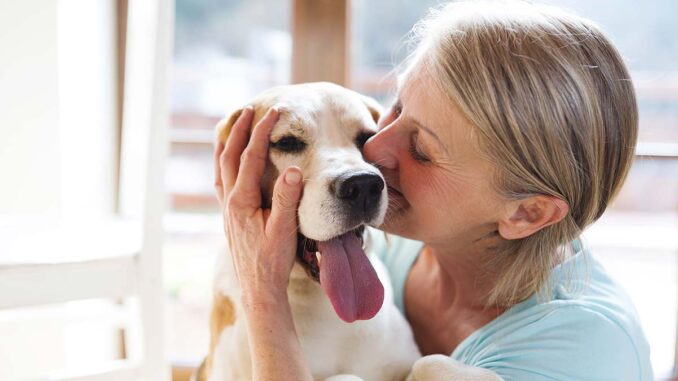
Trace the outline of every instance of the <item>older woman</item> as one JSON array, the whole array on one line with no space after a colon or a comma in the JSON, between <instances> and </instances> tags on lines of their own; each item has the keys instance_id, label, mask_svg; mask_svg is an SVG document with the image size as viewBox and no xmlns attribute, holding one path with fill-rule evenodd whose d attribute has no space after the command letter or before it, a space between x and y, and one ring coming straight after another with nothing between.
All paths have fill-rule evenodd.
<instances>
[{"instance_id":1,"label":"older woman","mask_svg":"<svg viewBox=\"0 0 678 381\"><path fill-rule=\"evenodd\" d=\"M389 269L398 304L412 326L416 342L423 354L443 354L469 365L488 369L507 380L652 380L649 351L631 301L579 241L580 232L601 216L621 187L633 159L638 123L634 90L627 70L615 48L591 22L554 8L515 2L459 2L437 9L414 28L418 46L402 68L395 103L379 123L380 131L365 144L363 155L381 169L389 186L389 210L382 230L405 238L395 238L390 246L377 243L377 251ZM300 196L300 171L289 167L277 182L273 216L238 202L238 193L231 194L230 205L241 205L225 211L225 224L233 231L231 247L252 248L250 258L237 265L245 303L256 379L310 379L294 330L285 291L294 256L295 207ZM245 145L241 144L239 151L221 155L220 165L234 167ZM223 177L223 200L243 176ZM274 112L254 129L268 129L275 120Z\"/></svg>"}]
</instances>

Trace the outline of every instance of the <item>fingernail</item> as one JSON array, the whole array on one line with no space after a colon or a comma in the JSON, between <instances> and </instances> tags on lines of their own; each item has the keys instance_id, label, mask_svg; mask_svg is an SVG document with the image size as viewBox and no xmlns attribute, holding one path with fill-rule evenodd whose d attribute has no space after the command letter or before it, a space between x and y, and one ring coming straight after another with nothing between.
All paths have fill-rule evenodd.
<instances>
[{"instance_id":1,"label":"fingernail","mask_svg":"<svg viewBox=\"0 0 678 381\"><path fill-rule=\"evenodd\" d=\"M285 175L285 180L287 184L292 185L296 185L300 183L302 178L302 177L301 173L297 170L288 170Z\"/></svg>"}]
</instances>

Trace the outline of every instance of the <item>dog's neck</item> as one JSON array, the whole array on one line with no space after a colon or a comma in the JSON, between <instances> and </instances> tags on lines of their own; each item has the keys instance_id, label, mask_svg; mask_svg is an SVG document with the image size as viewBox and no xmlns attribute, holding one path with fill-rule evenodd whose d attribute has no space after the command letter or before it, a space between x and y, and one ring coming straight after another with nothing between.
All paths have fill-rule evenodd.
<instances>
[{"instance_id":1,"label":"dog's neck","mask_svg":"<svg viewBox=\"0 0 678 381\"><path fill-rule=\"evenodd\" d=\"M317 320L321 318L318 316L331 315L335 314L328 299L319 283L311 279L299 265L295 263L295 267L300 267L300 271L306 276L291 277L287 289L288 300L293 313L296 319L307 319L309 315L314 315Z\"/></svg>"},{"instance_id":2,"label":"dog's neck","mask_svg":"<svg viewBox=\"0 0 678 381\"><path fill-rule=\"evenodd\" d=\"M321 296L324 296L322 289L319 283L311 279L306 273L305 269L299 263L295 263L290 278L288 289L288 296L290 297L290 301L299 299L301 300L314 297L317 294Z\"/></svg>"}]
</instances>

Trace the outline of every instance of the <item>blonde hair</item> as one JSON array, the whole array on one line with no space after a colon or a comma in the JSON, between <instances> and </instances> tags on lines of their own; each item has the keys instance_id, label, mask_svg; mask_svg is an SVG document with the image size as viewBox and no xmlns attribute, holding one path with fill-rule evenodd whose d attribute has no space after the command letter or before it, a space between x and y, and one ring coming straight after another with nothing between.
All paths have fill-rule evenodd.
<instances>
[{"instance_id":1,"label":"blonde hair","mask_svg":"<svg viewBox=\"0 0 678 381\"><path fill-rule=\"evenodd\" d=\"M441 89L473 125L481 151L498 168L495 184L497 191L511 201L539 194L554 196L569 204L569 212L563 220L520 240L506 240L491 265L498 282L486 300L488 305L511 306L543 290L552 268L572 254L571 241L600 216L618 192L631 166L637 135L638 116L634 91L629 74L617 50L592 22L557 8L518 1L465 1L451 3L431 11L412 31L417 47L406 62L404 75L413 70L428 70Z\"/></svg>"}]
</instances>

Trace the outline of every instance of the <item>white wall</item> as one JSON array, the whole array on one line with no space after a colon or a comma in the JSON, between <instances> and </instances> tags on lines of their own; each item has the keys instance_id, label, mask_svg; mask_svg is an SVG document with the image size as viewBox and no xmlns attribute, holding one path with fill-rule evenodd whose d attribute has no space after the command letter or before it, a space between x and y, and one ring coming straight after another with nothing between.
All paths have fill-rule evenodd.
<instances>
[{"instance_id":1,"label":"white wall","mask_svg":"<svg viewBox=\"0 0 678 381\"><path fill-rule=\"evenodd\" d=\"M61 214L64 219L77 220L84 216L99 215L112 212L114 205L114 190L117 176L115 172L117 150L116 117L116 33L114 0L58 0L58 7L59 111L59 126L61 169Z\"/></svg>"},{"instance_id":2,"label":"white wall","mask_svg":"<svg viewBox=\"0 0 678 381\"><path fill-rule=\"evenodd\" d=\"M58 146L57 81L57 2L48 0L0 1L0 214L48 213L54 215L58 213L60 201L60 158Z\"/></svg>"},{"instance_id":3,"label":"white wall","mask_svg":"<svg viewBox=\"0 0 678 381\"><path fill-rule=\"evenodd\" d=\"M77 220L86 216L101 215L113 210L116 175L116 108L115 9L113 0L20 0L0 2L0 216L37 214L50 216L64 220Z\"/></svg>"},{"instance_id":4,"label":"white wall","mask_svg":"<svg viewBox=\"0 0 678 381\"><path fill-rule=\"evenodd\" d=\"M115 15L114 0L0 0L0 234L4 225L12 225L27 219L68 222L74 220L89 221L88 217L105 214L113 210L116 154L116 100ZM53 306L14 311L0 311L0 380L33 379L44 378L45 372L85 362L90 366L117 356L119 332L108 325L96 325L106 314L97 315L95 319L71 319L70 315L97 312L92 306L76 311L68 303L63 307ZM0 264L8 259L0 241Z\"/></svg>"}]
</instances>

